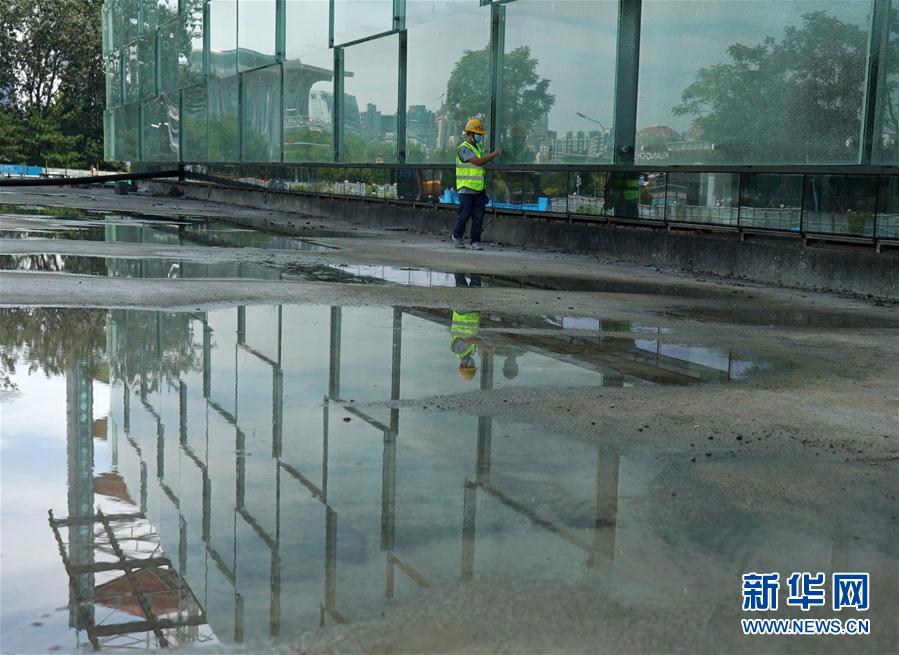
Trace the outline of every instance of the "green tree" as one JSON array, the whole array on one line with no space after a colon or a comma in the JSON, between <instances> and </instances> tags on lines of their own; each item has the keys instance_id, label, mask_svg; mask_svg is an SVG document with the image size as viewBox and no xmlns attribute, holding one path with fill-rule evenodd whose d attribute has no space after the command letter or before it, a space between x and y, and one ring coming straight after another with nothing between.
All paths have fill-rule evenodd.
<instances>
[{"instance_id":1,"label":"green tree","mask_svg":"<svg viewBox=\"0 0 899 655\"><path fill-rule=\"evenodd\" d=\"M802 15L802 25L787 27L780 42L769 36L756 46L733 44L727 51L732 61L699 70L693 83L682 92L682 103L673 108L674 115L693 115L704 139L715 144L716 158L730 162L834 162L853 161L857 155L864 87L867 36L864 30L855 25L845 23L822 10Z\"/></svg>"},{"instance_id":2,"label":"green tree","mask_svg":"<svg viewBox=\"0 0 899 655\"><path fill-rule=\"evenodd\" d=\"M537 68L539 61L531 56L531 49L527 46L520 46L503 55L502 84L500 97L499 132L502 137L509 135L513 126L522 124L528 127L535 125L541 117L549 111L555 103L555 96L549 93L549 80L538 75ZM447 84L446 103L447 114L455 124L463 125L468 118L475 116L485 116L489 103L490 75L490 47L479 50L466 51L456 63Z\"/></svg>"},{"instance_id":3,"label":"green tree","mask_svg":"<svg viewBox=\"0 0 899 655\"><path fill-rule=\"evenodd\" d=\"M6 0L0 7L0 121L4 128L0 141L0 160L22 161L35 164L87 167L102 160L103 113L105 86L101 45L101 0ZM9 139L9 132L18 136Z\"/></svg>"}]
</instances>

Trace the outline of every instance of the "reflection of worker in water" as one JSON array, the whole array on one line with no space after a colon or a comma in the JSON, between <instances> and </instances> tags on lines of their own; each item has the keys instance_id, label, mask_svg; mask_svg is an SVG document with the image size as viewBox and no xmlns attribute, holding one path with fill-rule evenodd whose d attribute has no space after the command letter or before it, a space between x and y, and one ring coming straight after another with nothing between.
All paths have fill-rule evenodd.
<instances>
[{"instance_id":1,"label":"reflection of worker in water","mask_svg":"<svg viewBox=\"0 0 899 655\"><path fill-rule=\"evenodd\" d=\"M462 379L468 381L473 379L477 372L477 368L474 357L480 348L486 353L493 352L493 348L478 336L480 325L480 313L471 311L467 312L460 312L453 309L451 328L451 340L450 344L451 350L456 356L459 362L458 374Z\"/></svg>"},{"instance_id":2,"label":"reflection of worker in water","mask_svg":"<svg viewBox=\"0 0 899 655\"><path fill-rule=\"evenodd\" d=\"M640 173L624 172L613 172L608 175L604 192L606 215L609 211L608 203L611 201L614 217L639 218L639 212L638 208Z\"/></svg>"},{"instance_id":3,"label":"reflection of worker in water","mask_svg":"<svg viewBox=\"0 0 899 655\"><path fill-rule=\"evenodd\" d=\"M495 355L506 357L502 367L502 373L505 378L510 380L514 379L518 376L519 370L518 357L528 352L527 350L508 343L497 343L494 349Z\"/></svg>"}]
</instances>

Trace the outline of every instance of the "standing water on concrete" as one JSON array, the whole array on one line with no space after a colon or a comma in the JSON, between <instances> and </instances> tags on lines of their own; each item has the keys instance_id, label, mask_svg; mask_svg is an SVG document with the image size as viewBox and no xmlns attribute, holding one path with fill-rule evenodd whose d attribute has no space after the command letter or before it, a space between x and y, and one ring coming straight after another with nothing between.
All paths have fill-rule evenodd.
<instances>
[{"instance_id":1,"label":"standing water on concrete","mask_svg":"<svg viewBox=\"0 0 899 655\"><path fill-rule=\"evenodd\" d=\"M304 304L198 304L195 311L33 307L0 307L2 567L0 637L4 654L167 647L248 653L391 652L897 652L897 464L874 390L859 402L857 388L885 389L865 348L897 327L896 317L749 303L734 287L665 284L657 279L584 279L543 275L477 274L327 259L336 246L184 218L162 222L139 216L0 206L1 267L26 280L121 278L180 278L171 285L221 278L306 283L318 293L330 283L375 284L391 294L425 286L425 299L507 299L494 311L426 307L387 298L359 306L311 299ZM741 635L743 574L779 571L784 592L790 572L868 571L873 582L867 613L789 607L782 593L780 618L869 618L871 636L752 638ZM563 303L550 288L595 294L593 315ZM64 241L103 241L106 255L65 247ZM20 247L40 238L55 246Z\"/></svg>"},{"instance_id":2,"label":"standing water on concrete","mask_svg":"<svg viewBox=\"0 0 899 655\"><path fill-rule=\"evenodd\" d=\"M512 415L494 418L491 403L537 404L548 387L586 389L600 403L605 389L662 384L729 383L754 371L753 362L711 349L659 345L637 326L613 324L616 336L575 338L485 330L471 379L460 375L450 336L450 312L398 307L282 306L243 307L195 313L43 308L2 310L4 586L2 607L4 652L71 651L91 645L117 649L140 643L188 647L211 644L254 652L294 652L300 643L327 644L351 626L384 622L406 638L412 652L439 649L443 635L415 623L446 614L443 631L478 634L477 644L502 644L508 630L532 630L532 644L563 626L582 626L565 650L581 650L597 639L591 616L626 623L633 612L692 630L695 650L714 650L718 639L733 633L732 616L693 616L703 597L738 594L734 581L761 555L778 568L803 551L802 565L830 571L848 561L882 567L884 544L853 537L879 525L882 507L860 507L854 516L804 524L799 532L779 515L760 515L721 488L720 478L787 473L780 463L759 455L732 460L733 443L699 444L720 465L698 469L677 445L592 441ZM465 393L494 395L480 416L465 413ZM818 472L838 477L846 474L831 461ZM648 628L647 645L663 637L658 625ZM485 619L497 623L494 633L482 634Z\"/></svg>"}]
</instances>

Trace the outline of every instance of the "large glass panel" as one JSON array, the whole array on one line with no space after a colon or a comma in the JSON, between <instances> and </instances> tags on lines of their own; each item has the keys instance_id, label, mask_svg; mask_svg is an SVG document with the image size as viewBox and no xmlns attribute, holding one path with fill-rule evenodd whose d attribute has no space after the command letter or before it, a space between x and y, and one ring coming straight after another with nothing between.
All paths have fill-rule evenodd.
<instances>
[{"instance_id":1,"label":"large glass panel","mask_svg":"<svg viewBox=\"0 0 899 655\"><path fill-rule=\"evenodd\" d=\"M240 152L238 115L239 111L239 79L236 75L226 79L219 79L211 78L208 83L208 156L210 161L221 161L234 162L238 161Z\"/></svg>"},{"instance_id":2,"label":"large glass panel","mask_svg":"<svg viewBox=\"0 0 899 655\"><path fill-rule=\"evenodd\" d=\"M301 59L305 54L326 50L328 46L329 20L329 0L285 0L285 47L287 60Z\"/></svg>"},{"instance_id":3,"label":"large glass panel","mask_svg":"<svg viewBox=\"0 0 899 655\"><path fill-rule=\"evenodd\" d=\"M149 98L155 96L157 92L156 77L156 38L155 34L139 41L137 45L139 62L139 68L140 98Z\"/></svg>"},{"instance_id":4,"label":"large glass panel","mask_svg":"<svg viewBox=\"0 0 899 655\"><path fill-rule=\"evenodd\" d=\"M241 114L243 125L242 135L243 141L243 161L259 162L280 161L281 155L281 132L282 128L281 107L281 66L275 66L243 74L242 81L242 109Z\"/></svg>"},{"instance_id":5,"label":"large glass panel","mask_svg":"<svg viewBox=\"0 0 899 655\"><path fill-rule=\"evenodd\" d=\"M470 11L481 4L478 0L405 0L406 9L405 24L407 28L431 21L446 18L455 13Z\"/></svg>"},{"instance_id":6,"label":"large glass panel","mask_svg":"<svg viewBox=\"0 0 899 655\"><path fill-rule=\"evenodd\" d=\"M155 30L158 24L158 6L159 0L139 0L140 9L139 22L140 33L143 35L149 35Z\"/></svg>"},{"instance_id":7,"label":"large glass panel","mask_svg":"<svg viewBox=\"0 0 899 655\"><path fill-rule=\"evenodd\" d=\"M208 5L209 19L209 72L211 76L224 77L234 74L237 70L237 2L233 0L211 0Z\"/></svg>"},{"instance_id":8,"label":"large glass panel","mask_svg":"<svg viewBox=\"0 0 899 655\"><path fill-rule=\"evenodd\" d=\"M893 175L883 175L880 180L880 192L876 222L876 237L895 239L899 236L899 176Z\"/></svg>"},{"instance_id":9,"label":"large glass panel","mask_svg":"<svg viewBox=\"0 0 899 655\"><path fill-rule=\"evenodd\" d=\"M204 14L205 0L183 0L181 18L178 24L177 40L179 45L178 58L179 86L182 88L203 82L204 76Z\"/></svg>"},{"instance_id":10,"label":"large glass panel","mask_svg":"<svg viewBox=\"0 0 899 655\"><path fill-rule=\"evenodd\" d=\"M328 50L329 12L328 0L286 0L285 7L286 35L285 39L286 59L284 66L284 117L283 132L285 161L302 162L333 161L332 119L333 109L333 51Z\"/></svg>"},{"instance_id":11,"label":"large glass panel","mask_svg":"<svg viewBox=\"0 0 899 655\"><path fill-rule=\"evenodd\" d=\"M103 138L104 152L103 156L105 161L113 161L115 156L115 111L108 110L103 113L103 129L104 133Z\"/></svg>"},{"instance_id":12,"label":"large glass panel","mask_svg":"<svg viewBox=\"0 0 899 655\"><path fill-rule=\"evenodd\" d=\"M102 54L105 59L107 57L112 49L111 40L112 33L111 22L111 15L108 3L104 1L101 11L101 34Z\"/></svg>"},{"instance_id":13,"label":"large glass panel","mask_svg":"<svg viewBox=\"0 0 899 655\"><path fill-rule=\"evenodd\" d=\"M478 9L477 3L467 2L470 11L450 15L441 19L411 27L408 31L406 161L411 163L430 162L450 163L454 161L454 149L460 140L465 122L472 116L486 117L489 112L489 65L490 13L489 8Z\"/></svg>"},{"instance_id":14,"label":"large glass panel","mask_svg":"<svg viewBox=\"0 0 899 655\"><path fill-rule=\"evenodd\" d=\"M139 81L139 76L140 68L137 44L132 44L123 50L122 68L123 82L123 102L128 103L136 100L140 98L141 92Z\"/></svg>"},{"instance_id":15,"label":"large glass panel","mask_svg":"<svg viewBox=\"0 0 899 655\"><path fill-rule=\"evenodd\" d=\"M137 39L139 35L139 0L122 0L125 23L125 43L129 43Z\"/></svg>"},{"instance_id":16,"label":"large glass panel","mask_svg":"<svg viewBox=\"0 0 899 655\"><path fill-rule=\"evenodd\" d=\"M665 217L667 179L665 173L649 172L611 172L578 171L569 173L569 183L568 210L573 214L589 217L594 216L662 221Z\"/></svg>"},{"instance_id":17,"label":"large glass panel","mask_svg":"<svg viewBox=\"0 0 899 655\"><path fill-rule=\"evenodd\" d=\"M158 35L159 61L159 89L160 93L171 93L178 89L179 38L180 34L179 23L173 22L159 28Z\"/></svg>"},{"instance_id":18,"label":"large glass panel","mask_svg":"<svg viewBox=\"0 0 899 655\"><path fill-rule=\"evenodd\" d=\"M340 160L352 162L387 163L396 161L396 146L398 79L398 37L394 35L360 44L345 49L344 107L343 112L344 144Z\"/></svg>"},{"instance_id":19,"label":"large glass panel","mask_svg":"<svg viewBox=\"0 0 899 655\"><path fill-rule=\"evenodd\" d=\"M132 103L116 110L115 125L115 160L133 162L139 160L140 103Z\"/></svg>"},{"instance_id":20,"label":"large glass panel","mask_svg":"<svg viewBox=\"0 0 899 655\"><path fill-rule=\"evenodd\" d=\"M120 105L122 101L121 59L118 53L115 53L106 59L106 99L107 107L114 107Z\"/></svg>"},{"instance_id":21,"label":"large glass panel","mask_svg":"<svg viewBox=\"0 0 899 655\"><path fill-rule=\"evenodd\" d=\"M505 150L501 163L594 163L612 161L610 133L613 112L618 2L611 0L519 0L505 6L505 39L496 144ZM467 53L466 69L454 71L463 85L451 101L470 102L470 98L483 97L481 78L489 74L489 54Z\"/></svg>"},{"instance_id":22,"label":"large glass panel","mask_svg":"<svg viewBox=\"0 0 899 655\"><path fill-rule=\"evenodd\" d=\"M276 0L241 0L238 4L238 28L239 66L240 70L246 70L258 68L272 64L276 61Z\"/></svg>"},{"instance_id":23,"label":"large glass panel","mask_svg":"<svg viewBox=\"0 0 899 655\"><path fill-rule=\"evenodd\" d=\"M668 174L666 207L668 221L679 222L725 225L737 225L739 194L739 174L725 173L709 173L680 172ZM629 217L632 213L632 209L627 209L633 201L633 180L630 173L617 174L623 183L615 184L616 174L611 174L613 202L617 204L621 201L625 207L625 216ZM638 193L642 179L638 179L637 184ZM617 207L614 216L620 215Z\"/></svg>"},{"instance_id":24,"label":"large glass panel","mask_svg":"<svg viewBox=\"0 0 899 655\"><path fill-rule=\"evenodd\" d=\"M877 117L873 155L874 162L885 164L899 164L899 0L891 0L888 50L881 62L885 67L885 72L880 77L877 93Z\"/></svg>"},{"instance_id":25,"label":"large glass panel","mask_svg":"<svg viewBox=\"0 0 899 655\"><path fill-rule=\"evenodd\" d=\"M177 18L179 11L179 0L156 0L157 8L158 24L162 25Z\"/></svg>"},{"instance_id":26,"label":"large glass panel","mask_svg":"<svg viewBox=\"0 0 899 655\"><path fill-rule=\"evenodd\" d=\"M684 2L645 0L642 5L642 18L637 135L637 160L658 160L673 164L734 163L840 163L857 161L866 66L868 27L872 4L870 0L749 0Z\"/></svg>"},{"instance_id":27,"label":"large glass panel","mask_svg":"<svg viewBox=\"0 0 899 655\"><path fill-rule=\"evenodd\" d=\"M874 236L874 223L879 181L877 176L849 175L807 175L805 183L803 225L806 232L870 237Z\"/></svg>"},{"instance_id":28,"label":"large glass panel","mask_svg":"<svg viewBox=\"0 0 899 655\"><path fill-rule=\"evenodd\" d=\"M338 45L391 30L393 26L393 0L334 0L334 44Z\"/></svg>"},{"instance_id":29,"label":"large glass panel","mask_svg":"<svg viewBox=\"0 0 899 655\"><path fill-rule=\"evenodd\" d=\"M208 159L207 136L207 95L205 85L182 90L182 126L183 134L181 160L189 162L204 161Z\"/></svg>"},{"instance_id":30,"label":"large glass panel","mask_svg":"<svg viewBox=\"0 0 899 655\"><path fill-rule=\"evenodd\" d=\"M799 231L802 202L802 175L758 174L745 173L743 177L740 199L740 227L761 228L794 231Z\"/></svg>"},{"instance_id":31,"label":"large glass panel","mask_svg":"<svg viewBox=\"0 0 899 655\"><path fill-rule=\"evenodd\" d=\"M142 161L160 162L165 161L177 161L179 149L179 112L177 96L163 95L144 102L142 114L143 146L141 157Z\"/></svg>"}]
</instances>

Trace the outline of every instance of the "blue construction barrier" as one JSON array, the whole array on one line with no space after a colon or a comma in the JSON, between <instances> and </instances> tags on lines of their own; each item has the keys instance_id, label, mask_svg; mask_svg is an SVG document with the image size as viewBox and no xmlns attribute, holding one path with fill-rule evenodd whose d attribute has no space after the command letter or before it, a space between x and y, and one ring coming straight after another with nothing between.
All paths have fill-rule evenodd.
<instances>
[{"instance_id":1,"label":"blue construction barrier","mask_svg":"<svg viewBox=\"0 0 899 655\"><path fill-rule=\"evenodd\" d=\"M537 203L524 203L520 204L512 203L503 203L495 202L491 199L488 203L487 207L502 209L509 209L527 211L540 211L544 212L549 211L549 197L537 197ZM460 204L458 193L452 189L445 189L440 197L440 202L446 204Z\"/></svg>"},{"instance_id":2,"label":"blue construction barrier","mask_svg":"<svg viewBox=\"0 0 899 655\"><path fill-rule=\"evenodd\" d=\"M30 166L22 164L0 164L0 176L33 177L44 175L44 167Z\"/></svg>"}]
</instances>

